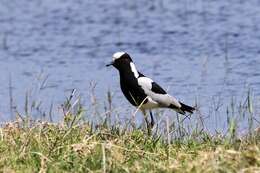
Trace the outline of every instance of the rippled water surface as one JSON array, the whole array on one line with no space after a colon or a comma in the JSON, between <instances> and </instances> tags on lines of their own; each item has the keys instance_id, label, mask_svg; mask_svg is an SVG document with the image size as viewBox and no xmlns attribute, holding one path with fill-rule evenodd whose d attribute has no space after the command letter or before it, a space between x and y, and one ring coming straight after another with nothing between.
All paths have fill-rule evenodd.
<instances>
[{"instance_id":1,"label":"rippled water surface","mask_svg":"<svg viewBox=\"0 0 260 173\"><path fill-rule=\"evenodd\" d=\"M26 0L0 0L0 117L2 122L10 119L9 99L10 81L12 87L13 103L19 111L24 109L25 97L26 93L34 95L34 99L42 101L42 107L48 109L53 102L56 109L63 101L71 89L76 88L81 95L86 105L89 101L89 86L91 81L97 81L96 94L102 105L108 88L113 92L113 103L115 107L130 108L128 103L120 92L118 73L115 69L105 67L106 63L110 61L113 53L120 50L126 51L131 54L139 70L159 83L171 93L181 100L189 104L195 104L195 99L199 103L201 112L206 115L219 106L225 112L232 99L237 102L244 101L249 87L253 91L255 111L259 113L260 75L260 1L254 0L244 1L232 0L228 1L224 0L213 1L207 0L196 0L174 1L170 0L152 1L135 0L131 1L122 1L110 0L106 1L62 0L38 0L34 1ZM226 120L226 114L220 114L207 120L209 128L221 128Z\"/></svg>"}]
</instances>

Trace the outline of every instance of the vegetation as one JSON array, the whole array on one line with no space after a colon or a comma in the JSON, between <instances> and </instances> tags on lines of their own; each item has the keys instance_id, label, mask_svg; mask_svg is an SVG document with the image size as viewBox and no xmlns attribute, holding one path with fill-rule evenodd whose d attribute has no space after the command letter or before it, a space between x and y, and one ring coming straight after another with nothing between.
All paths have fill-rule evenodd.
<instances>
[{"instance_id":1,"label":"vegetation","mask_svg":"<svg viewBox=\"0 0 260 173\"><path fill-rule=\"evenodd\" d=\"M202 133L191 138L183 141L178 140L168 143L160 137L156 139L147 135L141 130L136 129L131 131L119 129L112 127L110 128L103 126L94 129L87 124L68 126L64 124L52 124L44 122L36 122L28 126L23 123L14 122L6 124L1 130L0 153L1 156L0 163L1 172L100 172L237 172L240 170L243 172L249 172L260 171L260 136L256 134L252 137L248 138L240 139L231 142L220 136L211 136L205 133Z\"/></svg>"},{"instance_id":2,"label":"vegetation","mask_svg":"<svg viewBox=\"0 0 260 173\"><path fill-rule=\"evenodd\" d=\"M253 130L247 135L239 137L236 133L236 128L235 121L230 121L228 134L222 135L219 133L211 135L201 128L195 128L188 133L183 126L175 126L170 124L166 120L166 126L162 127L162 131L158 131L158 126L153 129L152 135L148 135L146 130L142 124L139 126L128 123L122 125L110 122L111 112L111 104L108 104L105 108L106 112L105 117L101 122L95 123L83 119L84 110L80 103L80 99L73 100L74 94L74 90L62 106L63 120L59 123L53 123L34 120L28 115L23 116L17 113L16 121L4 124L0 129L0 171L5 172L109 172L260 172L260 130ZM249 100L247 108L249 114L253 113ZM111 103L111 93L108 93L108 102ZM178 125L182 124L178 117ZM28 107L26 112L29 114Z\"/></svg>"}]
</instances>

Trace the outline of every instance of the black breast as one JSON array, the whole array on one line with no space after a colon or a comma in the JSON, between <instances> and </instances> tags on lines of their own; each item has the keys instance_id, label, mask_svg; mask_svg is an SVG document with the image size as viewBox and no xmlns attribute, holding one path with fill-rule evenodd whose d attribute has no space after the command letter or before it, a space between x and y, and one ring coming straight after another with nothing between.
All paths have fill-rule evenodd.
<instances>
[{"instance_id":1,"label":"black breast","mask_svg":"<svg viewBox=\"0 0 260 173\"><path fill-rule=\"evenodd\" d=\"M129 75L129 72L128 75L126 75L120 74L120 81L121 89L124 95L127 99L132 105L136 106L140 105L144 100L144 103L148 102L147 101L146 99L145 102L144 99L148 96L144 93L144 91L138 84L137 79L133 76L135 75Z\"/></svg>"}]
</instances>

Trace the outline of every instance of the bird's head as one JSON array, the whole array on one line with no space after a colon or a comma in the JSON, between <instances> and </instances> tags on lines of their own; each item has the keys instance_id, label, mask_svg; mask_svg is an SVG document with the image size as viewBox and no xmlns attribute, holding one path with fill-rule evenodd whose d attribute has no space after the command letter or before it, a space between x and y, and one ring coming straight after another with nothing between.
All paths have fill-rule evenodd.
<instances>
[{"instance_id":1,"label":"bird's head","mask_svg":"<svg viewBox=\"0 0 260 173\"><path fill-rule=\"evenodd\" d=\"M128 67L129 65L132 61L131 57L125 52L117 52L113 54L112 58L112 62L111 62L105 66L110 66L112 65L119 70L122 68L125 68L123 67L127 65Z\"/></svg>"}]
</instances>

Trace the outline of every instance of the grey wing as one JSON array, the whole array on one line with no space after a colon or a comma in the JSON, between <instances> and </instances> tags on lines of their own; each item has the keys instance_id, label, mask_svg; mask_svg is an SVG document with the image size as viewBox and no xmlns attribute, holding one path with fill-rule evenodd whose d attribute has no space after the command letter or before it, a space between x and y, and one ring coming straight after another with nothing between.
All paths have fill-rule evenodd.
<instances>
[{"instance_id":1,"label":"grey wing","mask_svg":"<svg viewBox=\"0 0 260 173\"><path fill-rule=\"evenodd\" d=\"M139 77L138 79L138 83L142 88L145 92L145 94L149 96L150 98L158 103L163 106L168 107L172 105L177 108L180 108L181 106L181 105L178 100L174 97L166 93L166 91L160 87L157 83L153 82L153 80L147 77Z\"/></svg>"}]
</instances>

